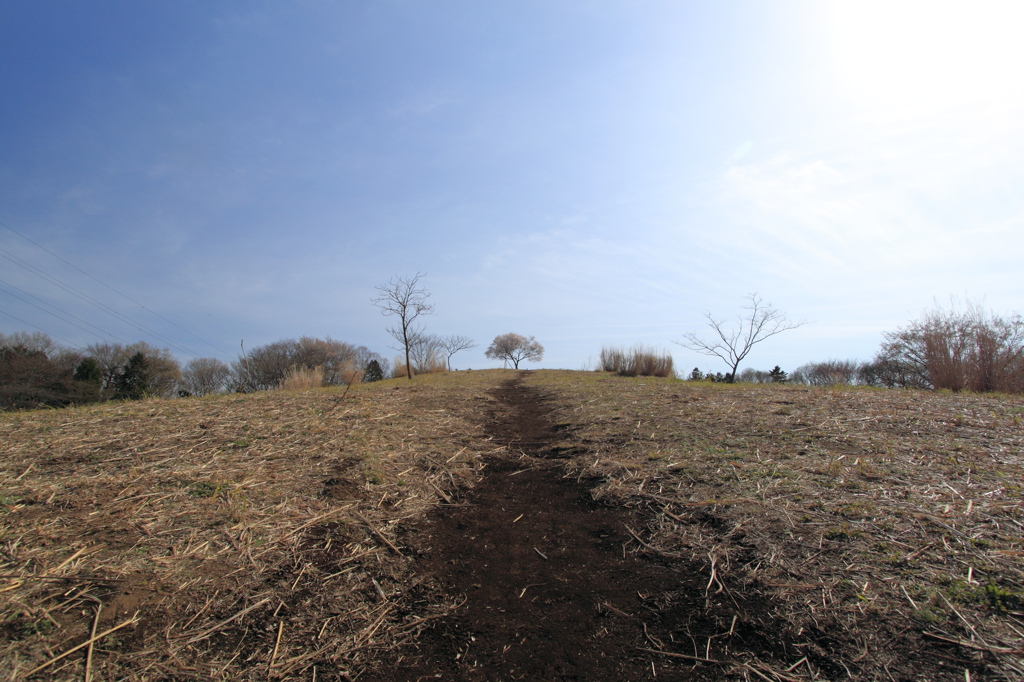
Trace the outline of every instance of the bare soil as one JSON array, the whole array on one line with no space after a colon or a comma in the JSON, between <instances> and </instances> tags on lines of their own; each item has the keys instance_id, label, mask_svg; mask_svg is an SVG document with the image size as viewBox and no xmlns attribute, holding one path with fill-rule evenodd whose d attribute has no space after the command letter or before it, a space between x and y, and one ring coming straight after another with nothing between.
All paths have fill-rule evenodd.
<instances>
[{"instance_id":1,"label":"bare soil","mask_svg":"<svg viewBox=\"0 0 1024 682\"><path fill-rule=\"evenodd\" d=\"M414 644L400 650L392 665L369 673L370 679L531 680L719 680L722 662L712 663L704 643L729 633L730 645L720 650L741 649L768 660L800 654L785 638L764 636L774 625L763 603L723 593L709 595L701 565L662 556L639 556L629 549L649 520L635 511L594 501L591 491L596 482L569 475L557 460L568 457L557 426L551 419L553 398L514 377L492 392L497 402L488 414L487 434L508 447L508 455L488 457L484 478L455 505L436 510L403 539L418 551L417 570L436 579L439 587L464 603L452 616L438 623ZM669 643L691 653L686 659L649 653L654 646L663 651Z\"/></svg>"},{"instance_id":2,"label":"bare soil","mask_svg":"<svg viewBox=\"0 0 1024 682\"><path fill-rule=\"evenodd\" d=\"M1024 400L1014 397L774 386L723 386L574 372L486 372L426 376L357 387L345 398L333 390L134 403L0 416L5 441L0 456L0 675L8 679L597 680L1011 680L1024 678L1024 501Z\"/></svg>"},{"instance_id":3,"label":"bare soil","mask_svg":"<svg viewBox=\"0 0 1024 682\"><path fill-rule=\"evenodd\" d=\"M537 390L523 387L519 377L492 391L497 403L488 413L487 434L508 447L509 454L485 458L485 477L455 505L435 511L403 539L417 550L417 569L435 579L439 588L457 597L464 606L397 654L393 667L377 669L370 677L383 680L434 678L465 680L490 679L638 679L651 674L648 663L633 650L645 642L642 627L645 602L681 583L678 569L626 555L623 547L629 538L624 527L643 523L629 513L590 501L586 484L565 476L564 469L549 460L562 454L554 447L558 439L544 396Z\"/></svg>"}]
</instances>

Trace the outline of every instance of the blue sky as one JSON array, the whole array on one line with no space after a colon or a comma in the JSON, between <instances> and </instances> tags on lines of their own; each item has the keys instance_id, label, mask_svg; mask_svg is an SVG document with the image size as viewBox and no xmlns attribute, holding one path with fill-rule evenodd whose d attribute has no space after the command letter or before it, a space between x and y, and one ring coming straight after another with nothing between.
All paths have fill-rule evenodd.
<instances>
[{"instance_id":1,"label":"blue sky","mask_svg":"<svg viewBox=\"0 0 1024 682\"><path fill-rule=\"evenodd\" d=\"M702 313L733 317L751 291L808 325L758 346L746 365L766 369L834 357L870 359L887 331L956 296L1004 313L1024 310L1024 89L1021 3L869 2L415 1L307 2L43 2L0 2L0 222L36 243L0 228L0 332L42 329L76 346L103 340L145 340L180 355L234 358L242 338L248 347L300 335L331 336L391 355L385 320L369 301L390 277L422 272L438 314L426 319L429 332L471 335L481 346L454 357L460 369L493 366L482 354L492 337L510 331L535 336L548 349L542 367L580 368L605 345L651 344L672 352L680 368L725 369L671 342L703 325ZM23 262L134 320L134 327L45 280Z\"/></svg>"}]
</instances>

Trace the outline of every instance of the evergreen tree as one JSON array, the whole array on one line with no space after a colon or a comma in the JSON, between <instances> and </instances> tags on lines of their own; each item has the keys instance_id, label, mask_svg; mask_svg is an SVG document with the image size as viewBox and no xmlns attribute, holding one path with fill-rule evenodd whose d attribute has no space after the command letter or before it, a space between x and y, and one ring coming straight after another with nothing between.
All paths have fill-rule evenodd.
<instances>
[{"instance_id":1,"label":"evergreen tree","mask_svg":"<svg viewBox=\"0 0 1024 682\"><path fill-rule=\"evenodd\" d=\"M148 362L143 352L136 352L129 360L117 378L114 398L128 400L136 400L144 398L149 380L149 373Z\"/></svg>"},{"instance_id":2,"label":"evergreen tree","mask_svg":"<svg viewBox=\"0 0 1024 682\"><path fill-rule=\"evenodd\" d=\"M372 382L384 379L383 371L379 363L375 358L367 364L363 381L366 382Z\"/></svg>"},{"instance_id":3,"label":"evergreen tree","mask_svg":"<svg viewBox=\"0 0 1024 682\"><path fill-rule=\"evenodd\" d=\"M781 370L780 366L776 365L768 374L770 381L776 383L786 383L788 380L788 375L786 371Z\"/></svg>"},{"instance_id":4,"label":"evergreen tree","mask_svg":"<svg viewBox=\"0 0 1024 682\"><path fill-rule=\"evenodd\" d=\"M89 383L99 384L102 379L102 371L98 363L95 359L90 357L82 360L77 367L73 376L74 380Z\"/></svg>"}]
</instances>

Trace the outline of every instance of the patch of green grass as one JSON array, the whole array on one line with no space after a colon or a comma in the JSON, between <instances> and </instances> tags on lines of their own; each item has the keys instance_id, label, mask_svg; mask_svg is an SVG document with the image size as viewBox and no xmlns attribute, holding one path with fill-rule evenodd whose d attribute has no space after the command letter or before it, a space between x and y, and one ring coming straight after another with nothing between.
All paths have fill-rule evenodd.
<instances>
[{"instance_id":1,"label":"patch of green grass","mask_svg":"<svg viewBox=\"0 0 1024 682\"><path fill-rule=\"evenodd\" d=\"M929 607L922 607L915 610L911 613L911 617L919 622L928 625L935 625L945 620L944 615Z\"/></svg>"},{"instance_id":2,"label":"patch of green grass","mask_svg":"<svg viewBox=\"0 0 1024 682\"><path fill-rule=\"evenodd\" d=\"M1024 599L1021 595L1002 588L991 582L984 587L984 594L987 599L990 606L995 610L999 612L1014 611L1019 611L1024 605Z\"/></svg>"},{"instance_id":3,"label":"patch of green grass","mask_svg":"<svg viewBox=\"0 0 1024 682\"><path fill-rule=\"evenodd\" d=\"M52 621L46 618L34 619L23 619L16 623L14 628L17 639L35 636L45 636L55 631L56 627Z\"/></svg>"},{"instance_id":4,"label":"patch of green grass","mask_svg":"<svg viewBox=\"0 0 1024 682\"><path fill-rule=\"evenodd\" d=\"M227 487L223 484L219 484L208 481L200 481L191 484L189 487L189 495L193 497L202 498L213 498L223 492Z\"/></svg>"},{"instance_id":5,"label":"patch of green grass","mask_svg":"<svg viewBox=\"0 0 1024 682\"><path fill-rule=\"evenodd\" d=\"M825 530L824 535L825 539L836 541L847 541L858 537L862 534L861 530L852 527L843 522L840 526L834 526Z\"/></svg>"},{"instance_id":6,"label":"patch of green grass","mask_svg":"<svg viewBox=\"0 0 1024 682\"><path fill-rule=\"evenodd\" d=\"M864 502L854 502L840 505L836 509L836 513L850 519L867 519L872 518L877 515L877 512L871 504Z\"/></svg>"}]
</instances>

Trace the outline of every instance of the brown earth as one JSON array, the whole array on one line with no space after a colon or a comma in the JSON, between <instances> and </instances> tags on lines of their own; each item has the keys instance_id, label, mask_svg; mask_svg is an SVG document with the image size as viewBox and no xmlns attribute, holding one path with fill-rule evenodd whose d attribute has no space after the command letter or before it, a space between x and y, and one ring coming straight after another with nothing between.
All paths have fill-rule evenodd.
<instances>
[{"instance_id":1,"label":"brown earth","mask_svg":"<svg viewBox=\"0 0 1024 682\"><path fill-rule=\"evenodd\" d=\"M417 552L415 571L432 577L437 587L462 603L461 608L368 672L364 679L385 680L445 679L450 680L720 680L732 650L741 650L761 661L794 663L811 653L780 634L765 602L710 586L705 566L674 557L640 556L633 551L650 519L635 511L594 501L590 489L598 482L568 475L557 460L567 457L559 427L551 419L553 398L523 383L520 375L492 392L497 404L488 413L487 434L513 454L487 457L484 478L455 505L440 508L408 532L402 541ZM824 671L843 674L824 662Z\"/></svg>"}]
</instances>

